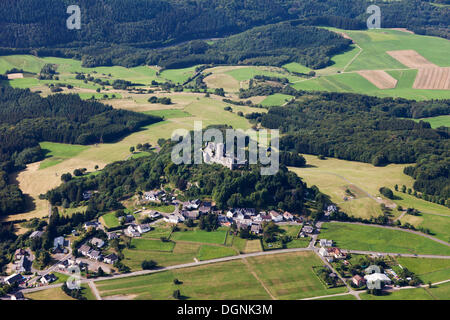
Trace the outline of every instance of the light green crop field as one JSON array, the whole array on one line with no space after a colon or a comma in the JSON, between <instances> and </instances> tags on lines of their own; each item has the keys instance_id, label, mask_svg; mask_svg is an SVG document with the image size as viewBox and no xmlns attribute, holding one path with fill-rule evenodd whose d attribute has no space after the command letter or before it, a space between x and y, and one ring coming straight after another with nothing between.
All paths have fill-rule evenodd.
<instances>
[{"instance_id":1,"label":"light green crop field","mask_svg":"<svg viewBox=\"0 0 450 320\"><path fill-rule=\"evenodd\" d=\"M357 225L345 223L325 223L322 228L321 233L321 237L334 240L336 242L336 246L345 249L380 252L397 253L427 254L436 255L450 255L450 248L425 237L418 235L409 233L405 231L388 229L369 225Z\"/></svg>"},{"instance_id":2,"label":"light green crop field","mask_svg":"<svg viewBox=\"0 0 450 320\"><path fill-rule=\"evenodd\" d=\"M299 252L249 258L246 262L240 260L210 264L203 266L179 269L142 276L95 282L103 298L115 296L132 299L172 299L173 290L179 289L184 299L237 299L241 300L264 299L271 299L266 289L277 299L294 299L345 292L347 288L326 289L313 272L312 266L322 265L321 261L314 253L306 252ZM183 283L177 286L172 282L176 278Z\"/></svg>"},{"instance_id":3,"label":"light green crop field","mask_svg":"<svg viewBox=\"0 0 450 320\"><path fill-rule=\"evenodd\" d=\"M293 63L290 63L283 65L283 69L284 68L291 72L303 73L306 74L311 71L313 70L309 68L296 62L291 62Z\"/></svg>"},{"instance_id":4,"label":"light green crop field","mask_svg":"<svg viewBox=\"0 0 450 320\"><path fill-rule=\"evenodd\" d=\"M315 253L309 252L297 252L292 253L253 257L247 259L251 268L265 285L272 295L278 299L289 300L346 292L346 287L327 289L314 272L312 266L320 266L324 264Z\"/></svg>"},{"instance_id":5,"label":"light green crop field","mask_svg":"<svg viewBox=\"0 0 450 320\"><path fill-rule=\"evenodd\" d=\"M95 282L102 297L115 296L120 296L125 298L142 300L167 299L173 299L172 295L173 291L179 289L183 299L192 299L196 300L201 299L221 299L225 300L232 299L248 300L259 299L270 299L270 297L261 285L254 277L242 261L232 261L224 263L219 263L196 267L186 268L162 272L156 274L97 282ZM183 283L177 286L172 281L176 278Z\"/></svg>"},{"instance_id":6,"label":"light green crop field","mask_svg":"<svg viewBox=\"0 0 450 320\"><path fill-rule=\"evenodd\" d=\"M278 94L271 95L264 99L261 103L264 106L279 106L283 105L291 100L293 97L289 95L282 94L276 93Z\"/></svg>"},{"instance_id":7,"label":"light green crop field","mask_svg":"<svg viewBox=\"0 0 450 320\"><path fill-rule=\"evenodd\" d=\"M121 95L117 93L79 93L77 94L81 97L80 98L85 100L90 99L93 97L98 100L109 99L113 98L120 99L121 97ZM105 99L105 95L107 96ZM107 104L107 101L106 102Z\"/></svg>"},{"instance_id":8,"label":"light green crop field","mask_svg":"<svg viewBox=\"0 0 450 320\"><path fill-rule=\"evenodd\" d=\"M124 258L123 263L130 267L132 271L142 270L141 263L145 260L153 260L157 262L159 266L169 266L186 263L194 262L194 258L198 257L198 253L201 245L200 243L176 243L174 248L172 252L154 251L130 249L123 249Z\"/></svg>"},{"instance_id":9,"label":"light green crop field","mask_svg":"<svg viewBox=\"0 0 450 320\"><path fill-rule=\"evenodd\" d=\"M224 244L226 235L228 228L219 228L218 230L209 232L207 231L197 229L190 231L183 231L173 232L170 239L174 241L184 241L204 243Z\"/></svg>"},{"instance_id":10,"label":"light green crop field","mask_svg":"<svg viewBox=\"0 0 450 320\"><path fill-rule=\"evenodd\" d=\"M450 115L444 115L442 116L431 117L427 118L415 119L413 120L417 122L422 121L430 123L431 127L433 128L437 128L442 126L449 127L450 127Z\"/></svg>"},{"instance_id":11,"label":"light green crop field","mask_svg":"<svg viewBox=\"0 0 450 320\"><path fill-rule=\"evenodd\" d=\"M396 259L399 264L403 267L413 272L420 277L421 280L426 284L430 281L433 283L450 279L450 261L446 259L435 259L415 258L397 257Z\"/></svg>"},{"instance_id":12,"label":"light green crop field","mask_svg":"<svg viewBox=\"0 0 450 320\"><path fill-rule=\"evenodd\" d=\"M436 214L447 215L450 217L450 208L438 204L423 200L408 194L407 193L397 192L391 187L394 192L394 195L399 199L393 201L399 205L400 205L404 208L413 208L417 209L422 213L432 213ZM401 184L398 185L401 187Z\"/></svg>"},{"instance_id":13,"label":"light green crop field","mask_svg":"<svg viewBox=\"0 0 450 320\"><path fill-rule=\"evenodd\" d=\"M450 300L450 283L446 283L430 288L424 288L404 289L385 294L381 296L376 296L365 293L360 294L360 297L364 300Z\"/></svg>"},{"instance_id":14,"label":"light green crop field","mask_svg":"<svg viewBox=\"0 0 450 320\"><path fill-rule=\"evenodd\" d=\"M52 166L62 162L67 159L73 158L79 154L83 151L88 149L88 146L78 145L72 145L59 143L47 142L43 142L39 144L46 154L46 159L40 164L40 169L44 169Z\"/></svg>"},{"instance_id":15,"label":"light green crop field","mask_svg":"<svg viewBox=\"0 0 450 320\"><path fill-rule=\"evenodd\" d=\"M142 238L155 239L159 239L162 237L166 237L167 239L170 235L171 231L171 225L162 221L152 225L152 230L142 235Z\"/></svg>"},{"instance_id":16,"label":"light green crop field","mask_svg":"<svg viewBox=\"0 0 450 320\"><path fill-rule=\"evenodd\" d=\"M412 224L416 228L420 227L425 228L430 230L435 237L450 243L450 216L443 216L432 214L422 213L418 216L415 216L406 214L402 217L400 221L404 224L404 223L408 223Z\"/></svg>"},{"instance_id":17,"label":"light green crop field","mask_svg":"<svg viewBox=\"0 0 450 320\"><path fill-rule=\"evenodd\" d=\"M131 242L132 249L133 248L137 250L153 251L172 252L175 246L175 243L170 241L168 242L164 242L159 240L141 239L133 238Z\"/></svg>"},{"instance_id":18,"label":"light green crop field","mask_svg":"<svg viewBox=\"0 0 450 320\"><path fill-rule=\"evenodd\" d=\"M198 258L200 261L204 260L208 260L225 257L236 255L238 254L238 252L232 248L229 247L217 246L206 245L202 245L199 251Z\"/></svg>"}]
</instances>

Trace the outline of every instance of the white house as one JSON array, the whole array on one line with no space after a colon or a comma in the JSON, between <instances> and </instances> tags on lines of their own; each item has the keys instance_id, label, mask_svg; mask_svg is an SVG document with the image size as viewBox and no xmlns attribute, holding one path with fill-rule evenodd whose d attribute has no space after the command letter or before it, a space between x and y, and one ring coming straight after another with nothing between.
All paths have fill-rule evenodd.
<instances>
[{"instance_id":1,"label":"white house","mask_svg":"<svg viewBox=\"0 0 450 320\"><path fill-rule=\"evenodd\" d=\"M269 214L271 217L272 221L277 222L279 222L283 221L283 216L277 212L273 210L272 209L269 213Z\"/></svg>"},{"instance_id":2,"label":"white house","mask_svg":"<svg viewBox=\"0 0 450 320\"><path fill-rule=\"evenodd\" d=\"M141 233L137 230L137 226L133 224L129 225L127 228L124 232L127 236L132 237L140 237L141 235Z\"/></svg>"},{"instance_id":3,"label":"white house","mask_svg":"<svg viewBox=\"0 0 450 320\"><path fill-rule=\"evenodd\" d=\"M176 224L179 222L183 222L185 220L183 216L181 215L180 215L171 214L165 217L164 216L164 221L171 223Z\"/></svg>"},{"instance_id":4,"label":"white house","mask_svg":"<svg viewBox=\"0 0 450 320\"><path fill-rule=\"evenodd\" d=\"M374 274L365 275L364 277L367 283L371 283L382 282L389 284L391 283L391 281L389 277L386 274L382 273L372 273Z\"/></svg>"},{"instance_id":5,"label":"white house","mask_svg":"<svg viewBox=\"0 0 450 320\"><path fill-rule=\"evenodd\" d=\"M294 218L294 216L290 213L286 211L283 213L283 218L286 220L292 221Z\"/></svg>"},{"instance_id":6,"label":"white house","mask_svg":"<svg viewBox=\"0 0 450 320\"><path fill-rule=\"evenodd\" d=\"M151 230L151 226L148 224L139 224L141 225L137 225L137 230L141 233L145 233L150 231Z\"/></svg>"},{"instance_id":7,"label":"white house","mask_svg":"<svg viewBox=\"0 0 450 320\"><path fill-rule=\"evenodd\" d=\"M50 273L45 275L40 278L40 282L44 284L48 284L53 282L57 280L57 278L54 274Z\"/></svg>"},{"instance_id":8,"label":"white house","mask_svg":"<svg viewBox=\"0 0 450 320\"><path fill-rule=\"evenodd\" d=\"M332 247L333 245L333 241L331 240L324 239L320 239L319 242L320 246L323 247Z\"/></svg>"}]
</instances>

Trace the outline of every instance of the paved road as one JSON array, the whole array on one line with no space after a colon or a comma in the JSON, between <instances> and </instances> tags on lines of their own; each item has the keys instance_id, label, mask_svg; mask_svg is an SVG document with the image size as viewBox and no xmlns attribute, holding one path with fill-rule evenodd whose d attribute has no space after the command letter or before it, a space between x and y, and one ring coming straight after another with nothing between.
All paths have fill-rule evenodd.
<instances>
[{"instance_id":1,"label":"paved road","mask_svg":"<svg viewBox=\"0 0 450 320\"><path fill-rule=\"evenodd\" d=\"M442 255L433 255L413 254L387 253L368 251L348 250L342 249L343 252L349 253L360 254L371 255L392 256L402 257L419 258L440 259L450 259L450 256Z\"/></svg>"},{"instance_id":2,"label":"paved road","mask_svg":"<svg viewBox=\"0 0 450 320\"><path fill-rule=\"evenodd\" d=\"M368 224L357 222L351 222L333 221L329 221L332 223L340 223L353 224L366 226L382 228L400 231L402 231L422 236L434 241L447 246L450 247L450 243L447 242L439 239L427 234L422 233L422 232L396 227L382 225L372 224Z\"/></svg>"}]
</instances>

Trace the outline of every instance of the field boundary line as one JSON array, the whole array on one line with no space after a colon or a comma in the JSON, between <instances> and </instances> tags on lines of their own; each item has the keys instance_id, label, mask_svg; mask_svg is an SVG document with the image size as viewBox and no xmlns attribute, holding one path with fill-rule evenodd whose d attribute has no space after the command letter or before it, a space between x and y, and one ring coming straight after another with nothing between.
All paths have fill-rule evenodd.
<instances>
[{"instance_id":1,"label":"field boundary line","mask_svg":"<svg viewBox=\"0 0 450 320\"><path fill-rule=\"evenodd\" d=\"M253 269L250 264L246 258L243 259L243 261L247 267L247 268L254 277L261 285L267 293L268 293L272 300L277 300L276 298L270 291L266 286L262 280L261 280Z\"/></svg>"}]
</instances>

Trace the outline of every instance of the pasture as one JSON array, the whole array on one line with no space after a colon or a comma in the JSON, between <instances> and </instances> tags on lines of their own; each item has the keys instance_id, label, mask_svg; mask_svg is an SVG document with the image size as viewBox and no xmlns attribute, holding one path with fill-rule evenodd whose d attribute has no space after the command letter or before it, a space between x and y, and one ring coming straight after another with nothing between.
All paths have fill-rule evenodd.
<instances>
[{"instance_id":1,"label":"pasture","mask_svg":"<svg viewBox=\"0 0 450 320\"><path fill-rule=\"evenodd\" d=\"M321 230L321 238L331 239L336 242L336 246L344 249L368 251L395 253L426 254L435 255L450 255L450 248L420 235L412 234L405 231L388 229L369 225L359 225L344 223L324 223Z\"/></svg>"},{"instance_id":2,"label":"pasture","mask_svg":"<svg viewBox=\"0 0 450 320\"><path fill-rule=\"evenodd\" d=\"M219 228L218 230L209 232L207 231L197 229L188 231L183 231L173 232L170 239L174 241L181 241L194 242L203 243L220 244L224 244L226 235L228 228Z\"/></svg>"},{"instance_id":3,"label":"pasture","mask_svg":"<svg viewBox=\"0 0 450 320\"><path fill-rule=\"evenodd\" d=\"M217 263L194 267L171 270L148 275L95 282L102 297L127 297L137 299L172 299L172 291L179 289L182 295L185 299L238 299L242 300L265 299L271 298L268 292L277 299L296 299L345 292L345 287L330 289L326 289L314 273L311 267L323 264L314 253L306 252L300 252L248 258L246 262L239 260ZM176 278L183 283L176 285L172 282Z\"/></svg>"},{"instance_id":4,"label":"pasture","mask_svg":"<svg viewBox=\"0 0 450 320\"><path fill-rule=\"evenodd\" d=\"M430 281L434 283L445 280L450 279L450 261L446 259L435 259L415 258L397 257L396 259L399 264L403 267L413 272L426 284Z\"/></svg>"}]
</instances>

